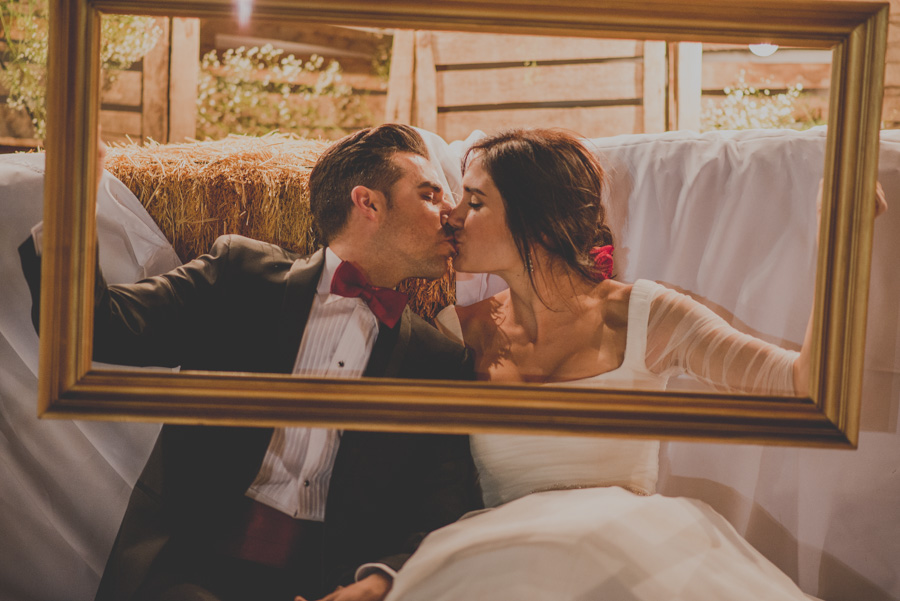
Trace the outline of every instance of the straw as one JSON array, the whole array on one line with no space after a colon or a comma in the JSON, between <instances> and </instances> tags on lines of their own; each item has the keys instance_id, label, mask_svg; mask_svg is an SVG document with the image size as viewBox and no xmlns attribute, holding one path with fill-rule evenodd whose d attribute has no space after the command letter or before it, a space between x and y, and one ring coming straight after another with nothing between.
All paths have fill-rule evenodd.
<instances>
[{"instance_id":1,"label":"straw","mask_svg":"<svg viewBox=\"0 0 900 601\"><path fill-rule=\"evenodd\" d=\"M207 252L218 235L233 233L272 243L303 255L313 252L321 246L309 208L308 180L310 172L318 157L329 145L330 141L306 139L289 134L274 133L259 137L233 135L221 140L162 145L152 141L143 145L123 144L110 146L107 153L106 168L134 193L171 243L182 261L189 261ZM433 283L413 278L401 284L400 289L410 294L410 308L429 320L454 300L453 274L449 273Z\"/></svg>"}]
</instances>

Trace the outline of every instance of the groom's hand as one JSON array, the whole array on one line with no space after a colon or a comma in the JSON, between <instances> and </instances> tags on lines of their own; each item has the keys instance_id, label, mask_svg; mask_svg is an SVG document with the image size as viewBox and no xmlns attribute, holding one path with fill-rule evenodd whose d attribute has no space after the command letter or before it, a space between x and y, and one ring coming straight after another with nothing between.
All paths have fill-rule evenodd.
<instances>
[{"instance_id":1,"label":"groom's hand","mask_svg":"<svg viewBox=\"0 0 900 601\"><path fill-rule=\"evenodd\" d=\"M381 601L386 597L392 586L392 579L380 572L375 572L353 584L344 587L340 587L319 601ZM306 601L303 597L297 596L294 601Z\"/></svg>"}]
</instances>

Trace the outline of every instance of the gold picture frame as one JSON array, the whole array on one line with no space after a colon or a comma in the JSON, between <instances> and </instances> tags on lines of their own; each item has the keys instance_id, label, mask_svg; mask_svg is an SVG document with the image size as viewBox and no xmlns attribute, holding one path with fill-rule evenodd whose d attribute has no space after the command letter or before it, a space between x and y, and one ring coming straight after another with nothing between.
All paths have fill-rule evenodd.
<instances>
[{"instance_id":1,"label":"gold picture frame","mask_svg":"<svg viewBox=\"0 0 900 601\"><path fill-rule=\"evenodd\" d=\"M256 0L253 17L423 29L639 38L672 41L761 42L833 49L833 57L824 194L814 313L814 355L810 398L774 397L701 393L566 389L516 385L369 379L350 381L214 372L99 371L91 367L92 304L95 252L94 201L98 112L100 12L197 17L232 17L233 0L51 0L44 250L38 411L43 417L157 421L181 423L267 425L299 423L355 429L451 432L499 431L613 435L765 443L853 447L857 444L872 235L881 103L888 18L888 3L736 0L634 1L630 0L513 0L433 2L390 0Z\"/></svg>"}]
</instances>

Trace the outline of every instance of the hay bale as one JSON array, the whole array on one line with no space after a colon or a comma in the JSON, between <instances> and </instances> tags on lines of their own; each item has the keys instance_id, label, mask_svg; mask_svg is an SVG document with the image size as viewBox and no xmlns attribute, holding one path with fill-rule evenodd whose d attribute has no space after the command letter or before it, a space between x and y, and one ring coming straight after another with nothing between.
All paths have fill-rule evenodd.
<instances>
[{"instance_id":1,"label":"hay bale","mask_svg":"<svg viewBox=\"0 0 900 601\"><path fill-rule=\"evenodd\" d=\"M176 144L116 145L108 149L106 167L133 192L159 226L183 261L188 261L206 252L219 235L233 233L272 243L302 254L309 254L321 246L309 207L308 177L313 165L330 142L277 133L259 137L233 135L222 140ZM401 284L400 289L409 294L411 308L428 320L454 300L453 274L449 272L443 279L432 282L413 278Z\"/></svg>"}]
</instances>

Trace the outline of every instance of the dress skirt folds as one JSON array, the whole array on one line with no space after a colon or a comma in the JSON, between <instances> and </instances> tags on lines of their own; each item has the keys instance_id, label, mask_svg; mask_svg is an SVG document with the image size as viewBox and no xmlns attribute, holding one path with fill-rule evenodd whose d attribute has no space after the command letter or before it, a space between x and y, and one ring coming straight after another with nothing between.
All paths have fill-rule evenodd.
<instances>
[{"instance_id":1,"label":"dress skirt folds","mask_svg":"<svg viewBox=\"0 0 900 601\"><path fill-rule=\"evenodd\" d=\"M793 581L745 541L723 517L701 501L657 495L639 496L618 487L550 491L531 494L496 508L476 512L428 536L397 577L387 601L476 601L500 598L522 601L592 601L608 599L618 601L809 601Z\"/></svg>"}]
</instances>

